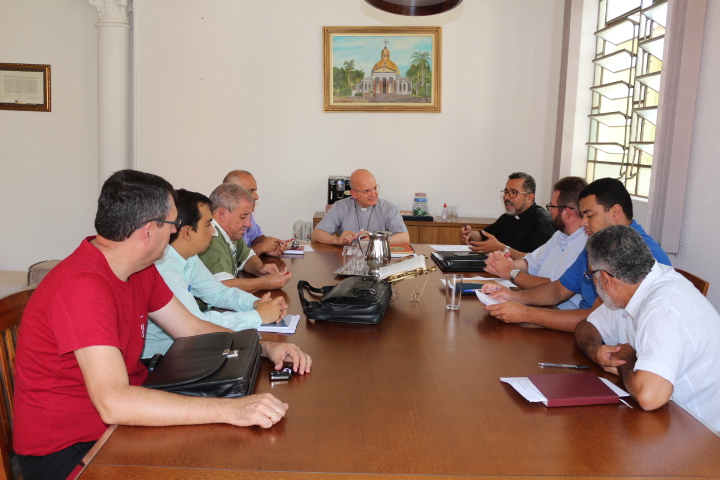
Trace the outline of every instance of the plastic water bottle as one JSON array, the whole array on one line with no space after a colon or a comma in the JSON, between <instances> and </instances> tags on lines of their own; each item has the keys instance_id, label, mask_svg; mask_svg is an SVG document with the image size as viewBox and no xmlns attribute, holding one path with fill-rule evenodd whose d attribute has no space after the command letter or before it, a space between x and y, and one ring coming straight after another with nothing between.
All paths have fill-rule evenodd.
<instances>
[{"instance_id":1,"label":"plastic water bottle","mask_svg":"<svg viewBox=\"0 0 720 480\"><path fill-rule=\"evenodd\" d=\"M446 202L443 206L441 213L441 220L443 221L447 221L448 213L447 205Z\"/></svg>"}]
</instances>

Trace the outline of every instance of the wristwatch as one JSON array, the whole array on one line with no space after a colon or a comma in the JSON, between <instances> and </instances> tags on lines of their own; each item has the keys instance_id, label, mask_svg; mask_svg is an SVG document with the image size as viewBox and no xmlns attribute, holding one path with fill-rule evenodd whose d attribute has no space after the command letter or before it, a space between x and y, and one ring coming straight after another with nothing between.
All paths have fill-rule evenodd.
<instances>
[{"instance_id":1,"label":"wristwatch","mask_svg":"<svg viewBox=\"0 0 720 480\"><path fill-rule=\"evenodd\" d=\"M521 271L520 269L512 269L509 275L509 279L512 281L514 281Z\"/></svg>"},{"instance_id":2,"label":"wristwatch","mask_svg":"<svg viewBox=\"0 0 720 480\"><path fill-rule=\"evenodd\" d=\"M508 245L507 244L503 250L503 254L509 253L511 251L511 247Z\"/></svg>"}]
</instances>

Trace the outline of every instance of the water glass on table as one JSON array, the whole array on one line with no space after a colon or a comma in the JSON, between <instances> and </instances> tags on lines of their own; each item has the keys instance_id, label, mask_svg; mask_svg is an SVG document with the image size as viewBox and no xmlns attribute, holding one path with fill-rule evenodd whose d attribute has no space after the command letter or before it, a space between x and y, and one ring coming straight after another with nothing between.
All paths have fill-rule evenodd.
<instances>
[{"instance_id":1,"label":"water glass on table","mask_svg":"<svg viewBox=\"0 0 720 480\"><path fill-rule=\"evenodd\" d=\"M451 222L457 222L458 220L458 206L456 205L452 205L448 207L448 221Z\"/></svg>"},{"instance_id":2,"label":"water glass on table","mask_svg":"<svg viewBox=\"0 0 720 480\"><path fill-rule=\"evenodd\" d=\"M343 273L348 274L353 274L355 269L355 252L354 245L347 245L343 247Z\"/></svg>"},{"instance_id":3,"label":"water glass on table","mask_svg":"<svg viewBox=\"0 0 720 480\"><path fill-rule=\"evenodd\" d=\"M463 275L459 274L448 274L446 277L446 310L458 310L460 307L463 288Z\"/></svg>"},{"instance_id":4,"label":"water glass on table","mask_svg":"<svg viewBox=\"0 0 720 480\"><path fill-rule=\"evenodd\" d=\"M365 257L363 253L363 249L361 249L359 244L353 244L355 260L354 269L354 274L361 275L365 274L366 262Z\"/></svg>"}]
</instances>

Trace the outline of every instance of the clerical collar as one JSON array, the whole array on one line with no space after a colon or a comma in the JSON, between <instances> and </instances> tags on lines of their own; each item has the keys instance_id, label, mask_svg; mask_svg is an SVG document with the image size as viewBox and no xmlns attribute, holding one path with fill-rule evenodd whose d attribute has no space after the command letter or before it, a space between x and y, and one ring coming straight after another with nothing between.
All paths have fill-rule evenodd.
<instances>
[{"instance_id":1,"label":"clerical collar","mask_svg":"<svg viewBox=\"0 0 720 480\"><path fill-rule=\"evenodd\" d=\"M359 209L363 212L365 212L369 209L366 207L362 207Z\"/></svg>"}]
</instances>

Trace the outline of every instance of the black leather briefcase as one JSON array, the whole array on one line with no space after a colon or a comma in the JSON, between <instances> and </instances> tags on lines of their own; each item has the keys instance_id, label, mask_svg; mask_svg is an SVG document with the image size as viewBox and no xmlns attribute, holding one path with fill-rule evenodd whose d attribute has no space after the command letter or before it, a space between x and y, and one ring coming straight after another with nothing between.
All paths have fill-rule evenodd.
<instances>
[{"instance_id":1,"label":"black leather briefcase","mask_svg":"<svg viewBox=\"0 0 720 480\"><path fill-rule=\"evenodd\" d=\"M142 386L191 396L232 398L245 396L252 393L260 365L261 350L257 330L251 329L237 332L218 332L195 336L177 338L165 355L157 354L148 364L149 376Z\"/></svg>"},{"instance_id":2,"label":"black leather briefcase","mask_svg":"<svg viewBox=\"0 0 720 480\"><path fill-rule=\"evenodd\" d=\"M336 285L319 288L312 287L307 281L299 281L297 287L305 315L310 319L336 322L370 324L377 324L381 322L383 316L389 305L392 293L390 284L371 276L352 276L343 280ZM323 295L319 301L307 301L304 295L305 287L313 293Z\"/></svg>"}]
</instances>

